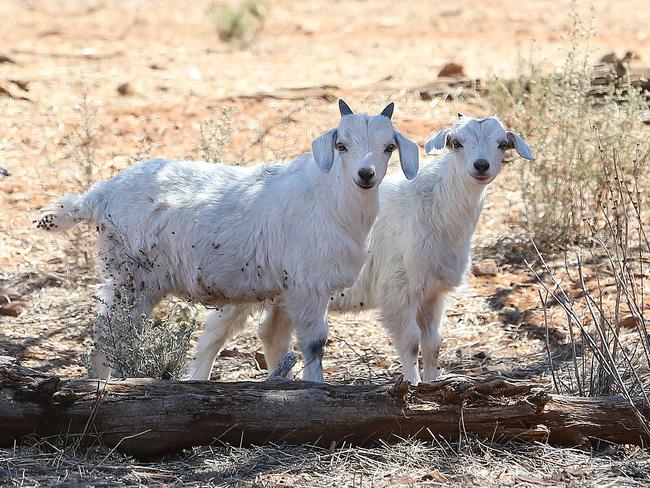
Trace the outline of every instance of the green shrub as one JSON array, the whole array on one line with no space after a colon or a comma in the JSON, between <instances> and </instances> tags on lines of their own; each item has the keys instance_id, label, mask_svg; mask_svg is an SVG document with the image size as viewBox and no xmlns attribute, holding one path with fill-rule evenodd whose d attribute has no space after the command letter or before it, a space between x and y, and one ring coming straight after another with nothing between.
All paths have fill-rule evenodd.
<instances>
[{"instance_id":1,"label":"green shrub","mask_svg":"<svg viewBox=\"0 0 650 488\"><path fill-rule=\"evenodd\" d=\"M228 3L218 4L213 6L215 29L220 39L226 42L236 42L243 46L248 45L257 35L261 29L268 11L268 4L266 0L244 0L237 4Z\"/></svg>"}]
</instances>

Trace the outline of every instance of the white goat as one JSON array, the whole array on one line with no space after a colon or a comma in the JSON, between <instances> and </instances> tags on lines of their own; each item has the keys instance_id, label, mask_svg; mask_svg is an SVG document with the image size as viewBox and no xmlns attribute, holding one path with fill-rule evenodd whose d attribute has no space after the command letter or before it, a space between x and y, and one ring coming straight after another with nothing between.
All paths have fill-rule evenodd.
<instances>
[{"instance_id":1,"label":"white goat","mask_svg":"<svg viewBox=\"0 0 650 488\"><path fill-rule=\"evenodd\" d=\"M392 150L398 149L404 174L412 179L418 171L418 146L394 130L390 119L394 107L392 103L378 116L355 115L341 99L341 119L338 127L327 131L312 143L313 152L284 165L239 167L193 161L171 161L156 159L138 164L107 181L96 184L87 193L69 195L50 205L38 219L38 227L48 230L64 230L81 221L94 222L99 232L98 246L104 263L104 315L124 290L133 295L133 316L147 315L162 298L169 294L218 308L207 313L205 330L192 368L198 378L208 378L215 354L205 354L206 345L222 339L214 337L213 328L225 324L225 336L235 332L243 325L252 303L281 302L296 329L305 363L304 379L323 382L321 360L327 335L326 310L332 291L352 285L367 257L366 239L378 212L378 186L385 174ZM95 348L90 358L96 373L104 379L112 373L104 355ZM95 330L96 342L104 331ZM268 358L272 368L278 358Z\"/></svg>"},{"instance_id":2,"label":"white goat","mask_svg":"<svg viewBox=\"0 0 650 488\"><path fill-rule=\"evenodd\" d=\"M442 158L423 167L412 182L399 177L386 177L380 192L380 213L370 235L370 255L354 286L331 297L330 310L353 311L376 308L380 310L381 320L391 334L401 358L404 378L414 384L419 384L418 353L421 346L423 359L423 380L430 383L439 375L438 358L441 341L440 330L448 294L461 284L469 268L471 257L471 239L480 215L487 186L500 172L505 151L514 147L523 158L533 159L530 147L516 133L506 130L496 117L476 119L460 115L452 129L443 129L425 144L427 153L448 147L451 151ZM280 335L292 332L290 328L281 325L276 316L282 313L281 307L267 307L266 324L276 324L277 330L265 330L276 342L286 344ZM275 351L276 356L285 351Z\"/></svg>"}]
</instances>

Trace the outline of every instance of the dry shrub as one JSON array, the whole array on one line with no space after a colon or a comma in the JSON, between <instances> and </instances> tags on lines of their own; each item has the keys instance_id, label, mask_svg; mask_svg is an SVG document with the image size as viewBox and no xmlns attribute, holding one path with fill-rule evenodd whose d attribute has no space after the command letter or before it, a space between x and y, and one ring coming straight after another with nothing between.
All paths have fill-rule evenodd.
<instances>
[{"instance_id":1,"label":"dry shrub","mask_svg":"<svg viewBox=\"0 0 650 488\"><path fill-rule=\"evenodd\" d=\"M233 108L225 107L220 110L220 117L217 119L207 119L200 127L200 136L199 159L213 163L223 163L223 148L230 144L233 131Z\"/></svg>"},{"instance_id":2,"label":"dry shrub","mask_svg":"<svg viewBox=\"0 0 650 488\"><path fill-rule=\"evenodd\" d=\"M548 332L549 298L560 306L565 316L570 342L570 359L563 362L554 361L549 348L550 367L557 392L589 396L619 394L630 400L635 396L642 396L647 405L650 388L650 337L648 327L645 279L650 261L650 245L647 232L648 212L644 208L643 194L639 184L639 161L633 158L629 167L621 166L617 153L608 154L601 148L599 154L604 189L594 200L599 213L584 222L590 233L589 245L577 251L575 266L565 265L564 280L547 264L539 253L543 272L535 273L547 292L542 302ZM642 413L636 410L640 420L650 434L650 426ZM577 288L579 293L572 293L570 288ZM604 225L594 225L602 221Z\"/></svg>"},{"instance_id":3,"label":"dry shrub","mask_svg":"<svg viewBox=\"0 0 650 488\"><path fill-rule=\"evenodd\" d=\"M144 315L137 315L132 312L138 306L127 289L123 288L113 303L106 305L107 310L97 317L98 325L103 335L94 346L106 355L107 364L112 366L114 376L135 378L142 377L160 379L180 379L185 371L191 347L191 336L197 325L195 321L189 318L185 310L181 308L173 309L161 319L156 321Z\"/></svg>"},{"instance_id":4,"label":"dry shrub","mask_svg":"<svg viewBox=\"0 0 650 488\"><path fill-rule=\"evenodd\" d=\"M546 251L561 250L582 242L590 235L589 221L598 213L598 195L605 191L606 179L600 159L600 147L610 156L614 151L618 156L618 168L625 177L631 176L637 160L642 166L647 166L650 144L647 133L643 133L643 121L648 108L648 101L644 95L630 84L628 74L598 90L593 89L594 68L588 52L579 50L575 33L573 47L560 70L551 74L544 73L534 65L529 68L529 72L513 80L505 81L497 80L488 87L488 95L492 104L532 145L536 160L529 164L518 165L523 204L522 224L528 236L533 238ZM580 29L576 19L576 33Z\"/></svg>"}]
</instances>

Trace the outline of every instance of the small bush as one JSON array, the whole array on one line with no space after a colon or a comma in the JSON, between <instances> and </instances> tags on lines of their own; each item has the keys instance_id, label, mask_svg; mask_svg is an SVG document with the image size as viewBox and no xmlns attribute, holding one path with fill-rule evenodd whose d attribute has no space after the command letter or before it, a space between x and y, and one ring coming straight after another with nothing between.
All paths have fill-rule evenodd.
<instances>
[{"instance_id":1,"label":"small bush","mask_svg":"<svg viewBox=\"0 0 650 488\"><path fill-rule=\"evenodd\" d=\"M248 45L257 35L263 26L266 15L268 11L268 5L266 0L244 0L237 4L226 3L213 6L215 28L218 35L221 40L227 42L236 42L244 46Z\"/></svg>"},{"instance_id":2,"label":"small bush","mask_svg":"<svg viewBox=\"0 0 650 488\"><path fill-rule=\"evenodd\" d=\"M143 315L136 316L132 313L137 304L131 299L127 289L122 289L116 302L109 305L105 313L99 316L97 326L103 335L94 346L106 355L108 365L112 366L114 376L135 378L142 377L160 379L180 379L184 372L191 346L191 335L196 327L196 321L178 318L178 313L171 312L160 320L155 321Z\"/></svg>"},{"instance_id":3,"label":"small bush","mask_svg":"<svg viewBox=\"0 0 650 488\"><path fill-rule=\"evenodd\" d=\"M496 80L487 90L492 104L518 131L522 132L532 145L536 158L535 162L518 165L523 204L522 225L527 233L545 250L560 250L583 241L591 234L586 222L598 213L598 197L605 189L605 176L600 159L601 150L609 156L616 152L621 175L630 176L637 160L646 166L650 148L648 136L643 134L643 122L649 101L624 77L606 86L595 96L591 81L595 74L589 55L574 48L569 54L561 69L557 73L545 74L533 67L528 74L507 82Z\"/></svg>"},{"instance_id":4,"label":"small bush","mask_svg":"<svg viewBox=\"0 0 650 488\"><path fill-rule=\"evenodd\" d=\"M199 157L201 160L213 163L223 163L223 148L230 143L233 131L232 126L232 114L233 112L231 108L226 107L221 109L221 117L218 119L209 119L200 125L200 138Z\"/></svg>"},{"instance_id":5,"label":"small bush","mask_svg":"<svg viewBox=\"0 0 650 488\"><path fill-rule=\"evenodd\" d=\"M630 400L635 396L642 396L646 402L650 402L650 333L646 302L646 267L650 259L650 244L647 231L648 213L644 206L637 176L638 164L630 177L623 176L616 153L610 160L607 154L601 151L600 156L602 166L604 189L597 203L601 220L606 223L600 228L593 227L596 216L585 223L589 226L591 247L577 251L575 266L565 265L565 272L562 277L550 267L539 254L542 264L541 272L535 272L547 295L541 302L548 331L549 299L558 304L566 320L570 349L570 359L554 362L549 348L550 369L557 392L591 396L619 394ZM634 409L649 434L650 424L642 413ZM576 287L579 293L572 293L568 286Z\"/></svg>"}]
</instances>

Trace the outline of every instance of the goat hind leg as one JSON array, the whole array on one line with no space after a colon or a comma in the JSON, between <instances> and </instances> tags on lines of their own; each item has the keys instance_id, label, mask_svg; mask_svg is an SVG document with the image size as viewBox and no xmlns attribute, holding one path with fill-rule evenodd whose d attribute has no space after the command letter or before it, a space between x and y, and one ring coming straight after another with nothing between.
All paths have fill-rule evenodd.
<instances>
[{"instance_id":1,"label":"goat hind leg","mask_svg":"<svg viewBox=\"0 0 650 488\"><path fill-rule=\"evenodd\" d=\"M245 328L249 311L249 307L238 305L230 305L218 310L211 310L206 314L204 330L200 337L190 364L187 379L192 380L209 380L216 357L227 341Z\"/></svg>"}]
</instances>

